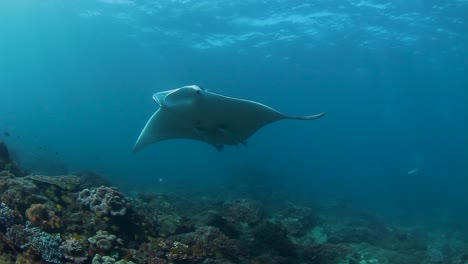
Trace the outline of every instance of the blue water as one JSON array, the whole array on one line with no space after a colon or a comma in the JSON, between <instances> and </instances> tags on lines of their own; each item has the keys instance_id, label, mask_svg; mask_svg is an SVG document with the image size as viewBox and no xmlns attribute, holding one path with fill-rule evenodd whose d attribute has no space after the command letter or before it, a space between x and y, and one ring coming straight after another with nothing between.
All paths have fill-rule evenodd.
<instances>
[{"instance_id":1,"label":"blue water","mask_svg":"<svg viewBox=\"0 0 468 264\"><path fill-rule=\"evenodd\" d=\"M81 1L50 0L35 1L0 1L0 131L22 166L36 173L59 174L84 170L93 170L108 177L125 190L161 191L167 188L217 188L241 178L274 186L305 199L348 199L383 211L416 212L429 215L450 213L460 216L468 207L468 4L466 0L436 1L274 1L169 0L157 1L119 0ZM312 121L282 121L267 126L250 138L247 147L227 147L220 153L206 143L184 140L165 141L148 147L136 155L132 154L132 147L146 121L157 108L151 97L153 93L195 83L215 92L259 101L288 114L301 115L328 112L326 117Z\"/></svg>"}]
</instances>

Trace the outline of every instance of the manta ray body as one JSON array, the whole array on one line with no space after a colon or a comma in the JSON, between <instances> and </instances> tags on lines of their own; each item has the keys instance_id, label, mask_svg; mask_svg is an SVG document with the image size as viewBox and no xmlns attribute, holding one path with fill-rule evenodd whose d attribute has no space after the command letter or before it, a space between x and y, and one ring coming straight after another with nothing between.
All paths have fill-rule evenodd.
<instances>
[{"instance_id":1,"label":"manta ray body","mask_svg":"<svg viewBox=\"0 0 468 264\"><path fill-rule=\"evenodd\" d=\"M192 139L206 142L220 151L226 145L246 144L246 140L262 127L273 122L284 119L312 120L322 117L325 113L306 116L294 116L286 115L268 106L254 101L226 96L209 91L195 85L191 85L171 90L155 93L152 98L160 107L150 118L140 134L134 147L134 153L150 144L169 139Z\"/></svg>"}]
</instances>

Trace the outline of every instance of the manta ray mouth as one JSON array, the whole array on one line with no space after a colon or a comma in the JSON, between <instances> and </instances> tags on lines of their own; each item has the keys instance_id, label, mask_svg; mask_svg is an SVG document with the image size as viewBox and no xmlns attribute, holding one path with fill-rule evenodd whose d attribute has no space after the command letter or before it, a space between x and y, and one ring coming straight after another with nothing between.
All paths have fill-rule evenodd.
<instances>
[{"instance_id":1,"label":"manta ray mouth","mask_svg":"<svg viewBox=\"0 0 468 264\"><path fill-rule=\"evenodd\" d=\"M159 93L154 93L156 94L153 94L152 98L154 102L160 106L162 106L162 102L163 103L160 98Z\"/></svg>"},{"instance_id":2,"label":"manta ray mouth","mask_svg":"<svg viewBox=\"0 0 468 264\"><path fill-rule=\"evenodd\" d=\"M161 105L161 103L159 99L157 97L153 96L153 101L159 105Z\"/></svg>"}]
</instances>

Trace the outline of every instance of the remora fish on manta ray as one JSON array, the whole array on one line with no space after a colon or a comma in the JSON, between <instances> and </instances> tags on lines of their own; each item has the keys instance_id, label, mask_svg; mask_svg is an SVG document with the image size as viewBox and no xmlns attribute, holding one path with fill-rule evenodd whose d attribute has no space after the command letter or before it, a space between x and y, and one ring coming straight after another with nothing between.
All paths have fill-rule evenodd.
<instances>
[{"instance_id":1,"label":"remora fish on manta ray","mask_svg":"<svg viewBox=\"0 0 468 264\"><path fill-rule=\"evenodd\" d=\"M140 134L133 149L134 153L150 144L169 139L190 139L203 141L213 146L220 151L226 145L246 144L246 140L262 127L273 122L284 119L311 120L323 117L325 113L306 116L289 116L263 104L254 101L226 96L208 91L196 85L191 85L171 90L155 93L152 98L160 107L150 118Z\"/></svg>"}]
</instances>

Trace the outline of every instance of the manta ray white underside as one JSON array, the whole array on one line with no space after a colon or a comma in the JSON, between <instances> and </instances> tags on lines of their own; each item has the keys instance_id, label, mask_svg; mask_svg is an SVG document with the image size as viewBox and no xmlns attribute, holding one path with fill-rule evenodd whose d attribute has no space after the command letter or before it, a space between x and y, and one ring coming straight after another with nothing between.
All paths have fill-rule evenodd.
<instances>
[{"instance_id":1,"label":"manta ray white underside","mask_svg":"<svg viewBox=\"0 0 468 264\"><path fill-rule=\"evenodd\" d=\"M205 90L195 85L191 85L167 91L159 92L153 95L154 101L159 105L159 109L151 116L138 138L133 150L135 153L150 144L169 139L190 139L203 141L221 150L224 145L231 145L246 144L246 140L262 127L273 122L284 119L312 120L322 117L325 113L306 116L291 116L283 114L272 108L254 101L225 96Z\"/></svg>"}]
</instances>

